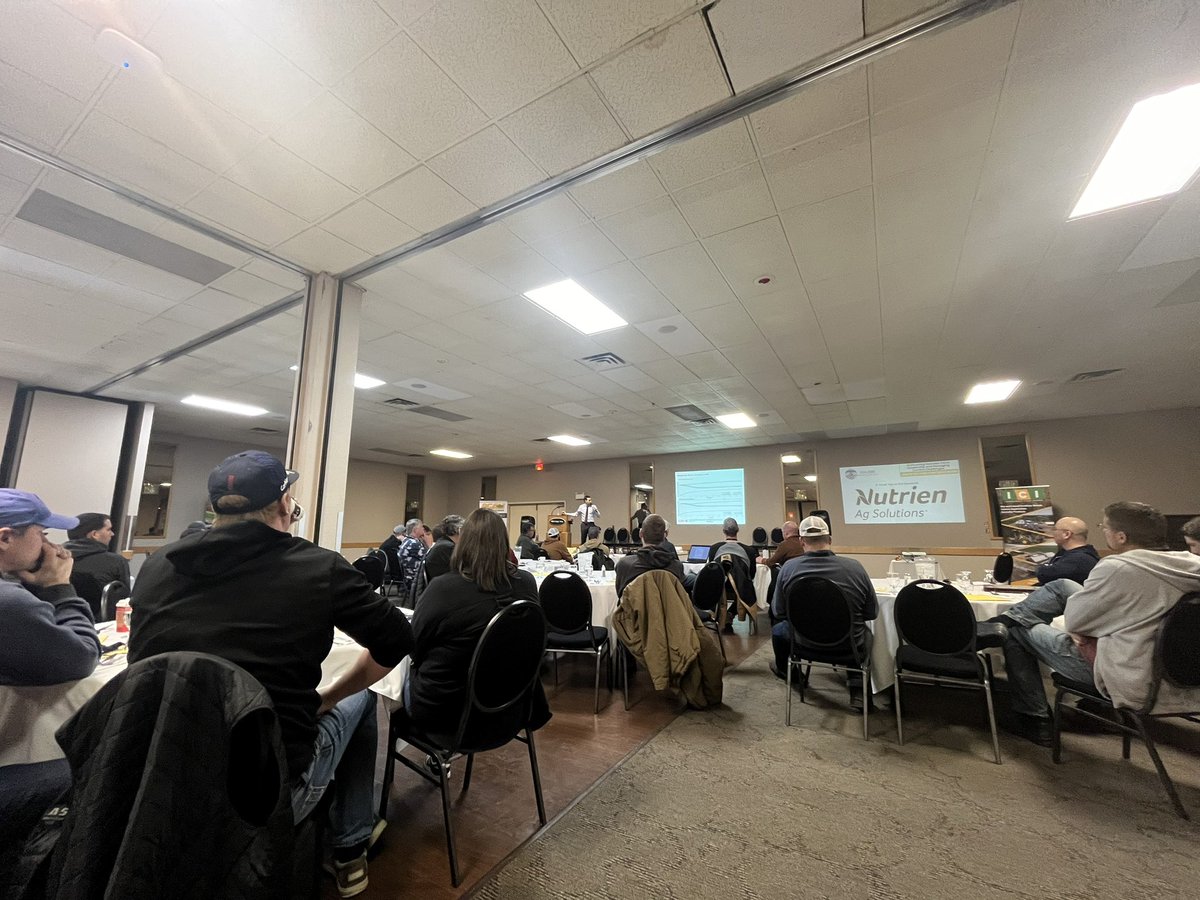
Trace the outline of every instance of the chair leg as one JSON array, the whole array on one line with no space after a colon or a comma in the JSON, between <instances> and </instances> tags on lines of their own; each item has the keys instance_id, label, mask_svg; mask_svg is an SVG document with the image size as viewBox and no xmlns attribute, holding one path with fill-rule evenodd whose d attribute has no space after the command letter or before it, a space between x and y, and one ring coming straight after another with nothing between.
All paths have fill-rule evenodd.
<instances>
[{"instance_id":1,"label":"chair leg","mask_svg":"<svg viewBox=\"0 0 1200 900\"><path fill-rule=\"evenodd\" d=\"M988 673L987 667L985 665L984 684L984 690L992 739L994 754L994 759L996 764L1002 764L997 728L995 717L991 683Z\"/></svg>"},{"instance_id":2,"label":"chair leg","mask_svg":"<svg viewBox=\"0 0 1200 900\"><path fill-rule=\"evenodd\" d=\"M441 793L448 854L453 886L458 887L460 880L451 815L449 788L446 771L447 767L439 757L439 785Z\"/></svg>"},{"instance_id":3,"label":"chair leg","mask_svg":"<svg viewBox=\"0 0 1200 900\"><path fill-rule=\"evenodd\" d=\"M785 726L790 726L791 714L792 692L791 687L792 683L793 661L789 658L787 666L785 689Z\"/></svg>"},{"instance_id":4,"label":"chair leg","mask_svg":"<svg viewBox=\"0 0 1200 900\"><path fill-rule=\"evenodd\" d=\"M474 753L467 755L467 761L464 773L464 778L461 792L464 793L468 790L470 784L473 766Z\"/></svg>"},{"instance_id":5,"label":"chair leg","mask_svg":"<svg viewBox=\"0 0 1200 900\"><path fill-rule=\"evenodd\" d=\"M728 661L726 652L723 641L722 631L718 624L718 628L714 629L717 637L719 646L722 656L723 662L728 666Z\"/></svg>"},{"instance_id":6,"label":"chair leg","mask_svg":"<svg viewBox=\"0 0 1200 900\"><path fill-rule=\"evenodd\" d=\"M547 822L542 789L533 734L527 727L526 732L526 742L530 760L536 800L540 824L544 826Z\"/></svg>"},{"instance_id":7,"label":"chair leg","mask_svg":"<svg viewBox=\"0 0 1200 900\"><path fill-rule=\"evenodd\" d=\"M860 670L863 677L863 726L864 740L870 740L869 723L869 712L871 704L871 694L870 677L869 668Z\"/></svg>"},{"instance_id":8,"label":"chair leg","mask_svg":"<svg viewBox=\"0 0 1200 900\"><path fill-rule=\"evenodd\" d=\"M627 712L630 708L629 698L628 671L628 667L626 657L627 652L622 644L618 656L618 666L621 674L624 700L624 707Z\"/></svg>"},{"instance_id":9,"label":"chair leg","mask_svg":"<svg viewBox=\"0 0 1200 900\"><path fill-rule=\"evenodd\" d=\"M601 654L598 650L595 657L595 674L594 697L594 714L598 714L600 710L599 701L600 666L601 658Z\"/></svg>"},{"instance_id":10,"label":"chair leg","mask_svg":"<svg viewBox=\"0 0 1200 900\"><path fill-rule=\"evenodd\" d=\"M559 681L559 658L560 654L556 652L553 654L554 662L555 686L557 688Z\"/></svg>"},{"instance_id":11,"label":"chair leg","mask_svg":"<svg viewBox=\"0 0 1200 900\"><path fill-rule=\"evenodd\" d=\"M1158 753L1154 742L1147 729L1141 716L1129 712L1128 717L1132 719L1143 740L1163 786L1167 793L1178 816L1185 820L1190 820L1190 817L1180 800L1175 787L1164 766Z\"/></svg>"},{"instance_id":12,"label":"chair leg","mask_svg":"<svg viewBox=\"0 0 1200 900\"><path fill-rule=\"evenodd\" d=\"M898 744L903 746L904 740L902 718L901 695L901 680L899 671L895 672L894 691L894 702L898 739Z\"/></svg>"},{"instance_id":13,"label":"chair leg","mask_svg":"<svg viewBox=\"0 0 1200 900\"><path fill-rule=\"evenodd\" d=\"M379 809L379 819L387 819L387 809L391 785L394 778L395 762L395 739L392 727L389 720L387 743L385 755L385 765Z\"/></svg>"},{"instance_id":14,"label":"chair leg","mask_svg":"<svg viewBox=\"0 0 1200 900\"><path fill-rule=\"evenodd\" d=\"M1128 760L1130 759L1131 744L1132 736L1128 730L1123 730L1122 733L1123 742L1122 755L1123 759ZM1117 711L1118 718L1124 718L1126 717L1124 713L1120 711Z\"/></svg>"},{"instance_id":15,"label":"chair leg","mask_svg":"<svg viewBox=\"0 0 1200 900\"><path fill-rule=\"evenodd\" d=\"M1061 764L1061 722L1064 693L1060 688L1056 693L1052 714L1052 762ZM1126 737L1126 746L1128 746L1128 737Z\"/></svg>"}]
</instances>

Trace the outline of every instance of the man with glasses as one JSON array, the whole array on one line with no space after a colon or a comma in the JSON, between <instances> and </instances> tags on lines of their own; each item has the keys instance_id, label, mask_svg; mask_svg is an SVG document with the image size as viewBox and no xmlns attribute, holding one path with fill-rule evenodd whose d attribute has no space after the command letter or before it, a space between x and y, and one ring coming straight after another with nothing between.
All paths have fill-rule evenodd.
<instances>
[{"instance_id":1,"label":"man with glasses","mask_svg":"<svg viewBox=\"0 0 1200 900\"><path fill-rule=\"evenodd\" d=\"M414 638L406 617L340 555L292 535L289 529L304 514L289 492L298 475L265 451L247 451L225 459L208 477L209 499L217 516L210 531L185 538L156 552L140 570L133 593L129 662L172 651L210 652L243 668L263 685L275 704L287 758L294 819L299 822L313 810L336 772L330 818L335 876L341 897L358 895L367 885L366 850L383 828L374 819L374 776L377 737L376 698L366 689L385 675L410 652ZM318 692L322 661L330 651L335 626L365 647L355 664L332 685Z\"/></svg>"},{"instance_id":2,"label":"man with glasses","mask_svg":"<svg viewBox=\"0 0 1200 900\"><path fill-rule=\"evenodd\" d=\"M1036 573L1037 585L1044 585L1059 579L1068 579L1082 585L1099 559L1099 554L1088 541L1088 528L1082 519L1066 515L1055 522L1051 537L1059 549L1052 558L1038 566Z\"/></svg>"},{"instance_id":3,"label":"man with glasses","mask_svg":"<svg viewBox=\"0 0 1200 900\"><path fill-rule=\"evenodd\" d=\"M1044 747L1051 743L1050 709L1038 661L1072 680L1095 686L1117 705L1141 709L1151 700L1153 648L1159 621L1185 593L1200 590L1200 557L1184 552L1165 552L1167 521L1159 511L1141 502L1121 501L1106 505L1100 527L1110 553L1091 570L1084 586L1067 579L1056 580L1040 588L993 620L1003 622L1008 629L1004 650L1014 718L1005 728ZM1049 623L1064 614L1067 631L1058 630ZM1163 684L1158 699L1167 699L1173 688Z\"/></svg>"}]
</instances>

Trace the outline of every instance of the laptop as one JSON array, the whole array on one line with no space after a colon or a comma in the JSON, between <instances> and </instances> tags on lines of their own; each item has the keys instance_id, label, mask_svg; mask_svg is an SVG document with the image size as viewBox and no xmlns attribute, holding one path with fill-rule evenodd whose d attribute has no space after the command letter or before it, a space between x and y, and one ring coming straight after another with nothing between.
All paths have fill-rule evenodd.
<instances>
[{"instance_id":1,"label":"laptop","mask_svg":"<svg viewBox=\"0 0 1200 900\"><path fill-rule=\"evenodd\" d=\"M692 563L705 563L708 561L711 545L706 545L692 544L689 549L687 558L687 562Z\"/></svg>"}]
</instances>

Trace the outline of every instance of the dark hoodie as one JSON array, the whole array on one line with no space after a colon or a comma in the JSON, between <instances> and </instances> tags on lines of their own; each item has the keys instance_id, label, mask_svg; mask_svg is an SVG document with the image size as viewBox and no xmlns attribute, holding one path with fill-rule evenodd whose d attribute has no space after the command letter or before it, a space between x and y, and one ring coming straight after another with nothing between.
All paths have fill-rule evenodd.
<instances>
[{"instance_id":1,"label":"dark hoodie","mask_svg":"<svg viewBox=\"0 0 1200 900\"><path fill-rule=\"evenodd\" d=\"M109 551L107 545L90 538L85 537L67 541L63 546L75 557L70 581L77 594L87 601L96 620L100 621L100 600L104 586L113 581L122 582L128 588L131 582L128 561L121 555Z\"/></svg>"},{"instance_id":2,"label":"dark hoodie","mask_svg":"<svg viewBox=\"0 0 1200 900\"><path fill-rule=\"evenodd\" d=\"M292 780L305 770L312 759L319 699L316 689L321 679L321 664L331 648L334 627L340 628L369 650L376 663L391 668L413 649L412 629L404 615L382 596L341 555L258 522L240 522L181 539L154 554L141 569L134 589L129 659L131 663L159 653L179 650L212 653L245 669L266 688L276 707Z\"/></svg>"},{"instance_id":3,"label":"dark hoodie","mask_svg":"<svg viewBox=\"0 0 1200 900\"><path fill-rule=\"evenodd\" d=\"M1088 544L1069 550L1060 550L1048 561L1037 568L1037 581L1040 586L1059 579L1067 579L1082 584L1099 560L1099 556L1093 545Z\"/></svg>"},{"instance_id":4,"label":"dark hoodie","mask_svg":"<svg viewBox=\"0 0 1200 900\"><path fill-rule=\"evenodd\" d=\"M619 598L627 585L643 572L659 569L666 569L676 576L682 583L685 573L682 565L677 556L659 546L643 546L634 553L627 554L617 561L615 571L616 591Z\"/></svg>"}]
</instances>

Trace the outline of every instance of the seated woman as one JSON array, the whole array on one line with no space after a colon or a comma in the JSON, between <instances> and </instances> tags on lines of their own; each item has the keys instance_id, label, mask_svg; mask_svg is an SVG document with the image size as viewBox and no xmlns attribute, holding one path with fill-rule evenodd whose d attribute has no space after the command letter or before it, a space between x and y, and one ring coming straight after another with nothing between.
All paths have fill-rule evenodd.
<instances>
[{"instance_id":1,"label":"seated woman","mask_svg":"<svg viewBox=\"0 0 1200 900\"><path fill-rule=\"evenodd\" d=\"M510 563L507 530L503 520L491 510L477 509L467 518L451 558L450 571L431 580L420 599L412 621L414 640L411 668L405 688L405 706L412 720L428 732L455 732L466 698L468 672L473 654L486 625L501 607L518 600L538 601L538 590L533 576Z\"/></svg>"}]
</instances>

